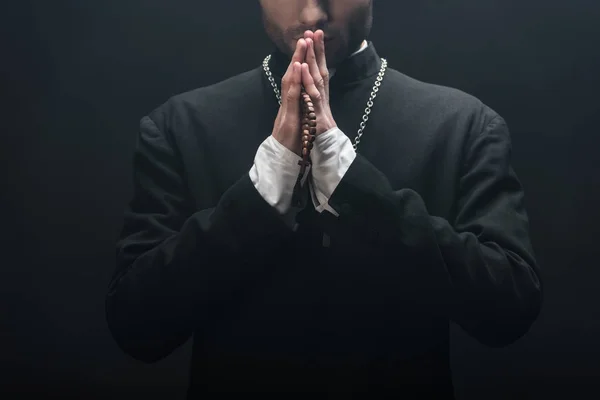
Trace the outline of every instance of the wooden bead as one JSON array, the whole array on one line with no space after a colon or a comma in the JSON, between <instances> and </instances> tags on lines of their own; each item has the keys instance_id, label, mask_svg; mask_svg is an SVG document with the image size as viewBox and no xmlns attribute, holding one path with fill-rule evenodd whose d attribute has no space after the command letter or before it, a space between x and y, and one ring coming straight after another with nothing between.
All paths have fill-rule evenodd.
<instances>
[{"instance_id":1,"label":"wooden bead","mask_svg":"<svg viewBox=\"0 0 600 400\"><path fill-rule=\"evenodd\" d=\"M302 140L303 142L306 141L310 141L311 136L307 134L305 134L302 136Z\"/></svg>"},{"instance_id":2,"label":"wooden bead","mask_svg":"<svg viewBox=\"0 0 600 400\"><path fill-rule=\"evenodd\" d=\"M316 135L316 127L309 127L309 134L312 135Z\"/></svg>"},{"instance_id":3,"label":"wooden bead","mask_svg":"<svg viewBox=\"0 0 600 400\"><path fill-rule=\"evenodd\" d=\"M312 102L308 102L307 105L309 107L314 107L314 104Z\"/></svg>"},{"instance_id":4,"label":"wooden bead","mask_svg":"<svg viewBox=\"0 0 600 400\"><path fill-rule=\"evenodd\" d=\"M311 143L315 141L316 140L316 136L315 135L311 135L310 138L310 140L309 140Z\"/></svg>"},{"instance_id":5,"label":"wooden bead","mask_svg":"<svg viewBox=\"0 0 600 400\"><path fill-rule=\"evenodd\" d=\"M315 112L315 108L313 107L307 107L308 112L313 113Z\"/></svg>"},{"instance_id":6,"label":"wooden bead","mask_svg":"<svg viewBox=\"0 0 600 400\"><path fill-rule=\"evenodd\" d=\"M309 130L309 132L311 128L310 128L308 124L303 124L302 127L303 132L305 130Z\"/></svg>"},{"instance_id":7,"label":"wooden bead","mask_svg":"<svg viewBox=\"0 0 600 400\"><path fill-rule=\"evenodd\" d=\"M303 117L302 124L303 125L310 125L310 123L309 119L305 117L304 119Z\"/></svg>"},{"instance_id":8,"label":"wooden bead","mask_svg":"<svg viewBox=\"0 0 600 400\"><path fill-rule=\"evenodd\" d=\"M316 120L309 120L308 123L310 127L316 127Z\"/></svg>"},{"instance_id":9,"label":"wooden bead","mask_svg":"<svg viewBox=\"0 0 600 400\"><path fill-rule=\"evenodd\" d=\"M312 120L316 119L316 113L312 112L308 114L308 118Z\"/></svg>"}]
</instances>

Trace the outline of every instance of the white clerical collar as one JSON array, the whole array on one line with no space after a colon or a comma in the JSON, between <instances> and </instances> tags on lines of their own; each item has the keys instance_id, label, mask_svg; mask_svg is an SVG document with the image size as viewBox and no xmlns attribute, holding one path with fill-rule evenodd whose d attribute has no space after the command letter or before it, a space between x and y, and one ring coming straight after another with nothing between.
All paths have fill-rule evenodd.
<instances>
[{"instance_id":1,"label":"white clerical collar","mask_svg":"<svg viewBox=\"0 0 600 400\"><path fill-rule=\"evenodd\" d=\"M365 40L364 39L359 49L350 55L349 57L352 57L360 53L365 50L368 46L368 42ZM329 71L330 78L331 76L332 78L335 73L335 68L331 68Z\"/></svg>"},{"instance_id":2,"label":"white clerical collar","mask_svg":"<svg viewBox=\"0 0 600 400\"><path fill-rule=\"evenodd\" d=\"M364 39L359 49L350 55L350 57L351 57L361 52L367 48L368 46L368 42L365 40Z\"/></svg>"}]
</instances>

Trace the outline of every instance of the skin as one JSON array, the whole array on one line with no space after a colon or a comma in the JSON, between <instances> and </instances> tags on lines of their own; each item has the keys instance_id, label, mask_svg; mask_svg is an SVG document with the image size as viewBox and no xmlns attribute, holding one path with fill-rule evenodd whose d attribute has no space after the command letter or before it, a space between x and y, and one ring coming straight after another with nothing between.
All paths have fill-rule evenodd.
<instances>
[{"instance_id":1,"label":"skin","mask_svg":"<svg viewBox=\"0 0 600 400\"><path fill-rule=\"evenodd\" d=\"M274 124L273 137L290 150L301 155L300 104L302 86L310 96L314 104L317 117L317 136L337 126L333 117L329 104L329 61L334 66L359 48L361 43L369 34L372 22L372 0L260 0L265 28L268 35L280 50L292 58L281 83L282 103Z\"/></svg>"},{"instance_id":2,"label":"skin","mask_svg":"<svg viewBox=\"0 0 600 400\"><path fill-rule=\"evenodd\" d=\"M369 36L371 30L373 17L372 0L260 0L263 22L267 35L279 50L291 57L295 50L297 41L304 36L304 32L308 30L315 32L320 29L324 31L326 38L327 62L330 67L335 67L344 59L359 48L363 40Z\"/></svg>"}]
</instances>

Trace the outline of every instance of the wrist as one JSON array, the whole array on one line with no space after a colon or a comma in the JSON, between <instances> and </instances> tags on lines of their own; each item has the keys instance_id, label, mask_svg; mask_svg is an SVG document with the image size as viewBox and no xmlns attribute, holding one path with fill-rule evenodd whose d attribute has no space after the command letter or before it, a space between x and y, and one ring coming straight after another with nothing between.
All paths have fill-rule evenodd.
<instances>
[{"instance_id":1,"label":"wrist","mask_svg":"<svg viewBox=\"0 0 600 400\"><path fill-rule=\"evenodd\" d=\"M337 128L337 125L333 119L329 119L329 120L321 122L321 124L319 124L318 129L317 136L318 136L327 132L331 131L332 129Z\"/></svg>"},{"instance_id":2,"label":"wrist","mask_svg":"<svg viewBox=\"0 0 600 400\"><path fill-rule=\"evenodd\" d=\"M285 136L281 137L281 135L276 134L278 133L273 132L271 136L280 144L292 152L299 156L301 156L301 144L299 141L295 140L291 140L289 137Z\"/></svg>"}]
</instances>

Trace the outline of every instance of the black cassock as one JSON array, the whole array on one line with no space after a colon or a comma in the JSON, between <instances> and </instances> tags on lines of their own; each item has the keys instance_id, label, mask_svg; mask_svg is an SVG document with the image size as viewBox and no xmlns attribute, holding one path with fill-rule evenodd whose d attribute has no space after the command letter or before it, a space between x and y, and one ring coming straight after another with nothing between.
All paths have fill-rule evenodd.
<instances>
[{"instance_id":1,"label":"black cassock","mask_svg":"<svg viewBox=\"0 0 600 400\"><path fill-rule=\"evenodd\" d=\"M388 68L354 161L329 202L340 215L318 214L311 203L295 216L296 229L263 200L247 175L259 145L271 133L279 105L261 66L220 83L173 97L142 120L134 161L134 191L117 247L117 268L107 295L107 319L115 340L126 353L145 362L159 361L194 335L189 398L221 398L228 392L269 393L280 399L330 393L333 398L377 398L387 394L405 398L453 398L449 359L449 321L455 322L482 344L504 346L523 336L538 315L542 296L539 272L530 243L522 186L510 165L510 136L503 118L475 98L457 90L421 82ZM366 50L340 64L330 83L330 106L339 128L353 140L382 61L371 42ZM278 84L290 60L275 51L270 65ZM323 233L330 237L330 247L323 247Z\"/></svg>"}]
</instances>

